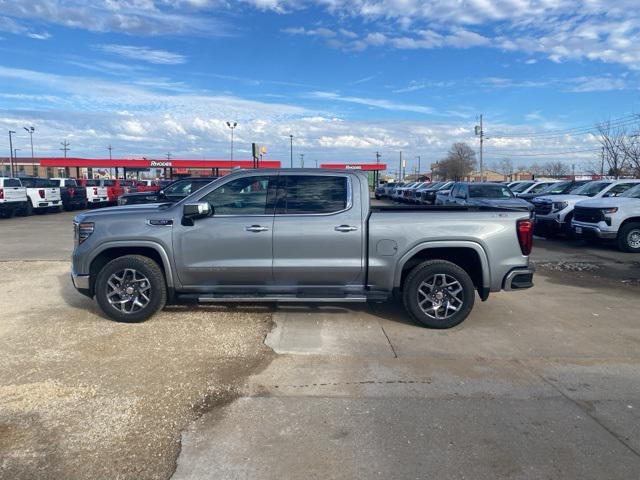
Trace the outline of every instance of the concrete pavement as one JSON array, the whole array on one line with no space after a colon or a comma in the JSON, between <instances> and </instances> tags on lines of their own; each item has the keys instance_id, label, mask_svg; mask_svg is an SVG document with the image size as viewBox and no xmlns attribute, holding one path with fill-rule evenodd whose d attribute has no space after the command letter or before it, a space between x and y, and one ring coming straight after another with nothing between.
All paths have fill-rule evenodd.
<instances>
[{"instance_id":1,"label":"concrete pavement","mask_svg":"<svg viewBox=\"0 0 640 480\"><path fill-rule=\"evenodd\" d=\"M496 294L487 303L478 303L473 315L459 327L446 331L427 330L410 323L397 305L385 304L347 308L325 307L282 307L274 314L275 327L264 341L279 355L266 369L248 379L240 399L199 419L184 433L175 479L228 478L468 478L479 479L516 478L637 479L640 468L640 317L631 313L640 308L637 291L558 286L552 277L538 276L536 288L528 292Z\"/></svg>"}]
</instances>

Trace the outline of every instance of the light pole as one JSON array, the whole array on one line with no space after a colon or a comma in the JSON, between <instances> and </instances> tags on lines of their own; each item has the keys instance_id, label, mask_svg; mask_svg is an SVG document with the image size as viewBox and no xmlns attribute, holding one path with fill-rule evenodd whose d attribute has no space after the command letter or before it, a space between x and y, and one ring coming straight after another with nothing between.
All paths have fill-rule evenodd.
<instances>
[{"instance_id":1,"label":"light pole","mask_svg":"<svg viewBox=\"0 0 640 480\"><path fill-rule=\"evenodd\" d=\"M483 182L483 173L484 169L483 164L483 145L485 137L484 138L483 123L483 116L481 113L480 118L479 127L477 124L475 127L475 136L479 136L480 142L480 181Z\"/></svg>"},{"instance_id":2,"label":"light pole","mask_svg":"<svg viewBox=\"0 0 640 480\"><path fill-rule=\"evenodd\" d=\"M13 156L15 165L15 170L19 170L17 156L17 152L21 150L22 149L16 148L14 148L14 152ZM16 173L18 173L17 171Z\"/></svg>"},{"instance_id":3,"label":"light pole","mask_svg":"<svg viewBox=\"0 0 640 480\"><path fill-rule=\"evenodd\" d=\"M228 121L227 120L226 124L231 130L231 154L230 158L232 162L233 160L233 156L234 138L234 130L237 126L237 122L232 123Z\"/></svg>"},{"instance_id":4,"label":"light pole","mask_svg":"<svg viewBox=\"0 0 640 480\"><path fill-rule=\"evenodd\" d=\"M292 134L289 135L290 139L290 168L293 168L293 138L294 138Z\"/></svg>"},{"instance_id":5,"label":"light pole","mask_svg":"<svg viewBox=\"0 0 640 480\"><path fill-rule=\"evenodd\" d=\"M417 174L420 175L421 165L421 156L419 155L416 157L418 161L418 165Z\"/></svg>"},{"instance_id":6,"label":"light pole","mask_svg":"<svg viewBox=\"0 0 640 480\"><path fill-rule=\"evenodd\" d=\"M301 168L304 168L304 154L302 153L300 154L299 154L301 162Z\"/></svg>"},{"instance_id":7,"label":"light pole","mask_svg":"<svg viewBox=\"0 0 640 480\"><path fill-rule=\"evenodd\" d=\"M10 176L13 177L14 175L14 159L13 154L14 156L12 141L12 134L13 134L17 133L15 131L9 130L10 153Z\"/></svg>"},{"instance_id":8,"label":"light pole","mask_svg":"<svg viewBox=\"0 0 640 480\"><path fill-rule=\"evenodd\" d=\"M32 126L28 127L23 127L24 130L29 134L30 138L31 155L32 167L32 173L36 176L37 176L37 172L35 170L34 148L33 145L33 134L35 130L36 129Z\"/></svg>"}]
</instances>

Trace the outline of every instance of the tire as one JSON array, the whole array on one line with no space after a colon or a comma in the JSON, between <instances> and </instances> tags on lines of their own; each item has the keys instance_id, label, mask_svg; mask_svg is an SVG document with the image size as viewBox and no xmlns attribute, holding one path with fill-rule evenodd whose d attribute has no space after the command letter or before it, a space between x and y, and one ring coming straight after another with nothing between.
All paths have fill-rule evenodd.
<instances>
[{"instance_id":1,"label":"tire","mask_svg":"<svg viewBox=\"0 0 640 480\"><path fill-rule=\"evenodd\" d=\"M563 232L567 238L567 239L571 240L575 240L576 239L576 235L572 227L572 219L573 215L572 214L566 217L565 219L565 223L563 228Z\"/></svg>"},{"instance_id":2,"label":"tire","mask_svg":"<svg viewBox=\"0 0 640 480\"><path fill-rule=\"evenodd\" d=\"M95 286L95 293L98 304L105 315L110 319L118 322L131 323L143 322L165 306L167 296L165 279L162 270L155 261L147 257L139 255L127 255L113 260L106 264L97 275ZM113 284L118 287L122 285L131 287L134 291L123 292L124 296L114 292ZM124 311L109 302L109 292L112 299L124 309ZM145 305L141 307L135 304L135 300ZM121 303L117 300L126 300Z\"/></svg>"},{"instance_id":3,"label":"tire","mask_svg":"<svg viewBox=\"0 0 640 480\"><path fill-rule=\"evenodd\" d=\"M471 279L465 270L453 263L443 260L431 260L422 263L413 268L405 280L403 286L403 301L405 308L414 320L429 328L440 329L446 329L454 327L466 319L473 307L475 298L475 289ZM425 294L425 291L433 291L434 295L443 294L437 308ZM446 289L441 287L443 278L451 287ZM425 307L425 311L421 308L419 302L421 297ZM450 308L456 308L453 314L449 314ZM433 311L433 315L428 314L429 310ZM456 295L449 293L458 291ZM438 301L434 296L433 300Z\"/></svg>"},{"instance_id":4,"label":"tire","mask_svg":"<svg viewBox=\"0 0 640 480\"><path fill-rule=\"evenodd\" d=\"M640 253L640 222L630 222L622 226L619 231L617 237L618 246L622 251L630 253Z\"/></svg>"},{"instance_id":5,"label":"tire","mask_svg":"<svg viewBox=\"0 0 640 480\"><path fill-rule=\"evenodd\" d=\"M26 216L30 216L33 215L34 211L32 203L30 198L29 198L26 205L25 214Z\"/></svg>"}]
</instances>

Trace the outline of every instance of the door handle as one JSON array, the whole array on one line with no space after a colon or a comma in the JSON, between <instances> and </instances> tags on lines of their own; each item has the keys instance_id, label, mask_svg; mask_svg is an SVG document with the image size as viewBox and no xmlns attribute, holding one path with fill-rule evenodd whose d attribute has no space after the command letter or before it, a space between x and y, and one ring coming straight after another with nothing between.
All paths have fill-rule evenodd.
<instances>
[{"instance_id":1,"label":"door handle","mask_svg":"<svg viewBox=\"0 0 640 480\"><path fill-rule=\"evenodd\" d=\"M262 232L270 230L266 227L258 225L251 225L245 227L245 230L251 232L257 232L255 233Z\"/></svg>"},{"instance_id":2,"label":"door handle","mask_svg":"<svg viewBox=\"0 0 640 480\"><path fill-rule=\"evenodd\" d=\"M334 226L334 230L340 232L347 232L356 231L358 228L354 226L346 225L340 225L335 227Z\"/></svg>"}]
</instances>

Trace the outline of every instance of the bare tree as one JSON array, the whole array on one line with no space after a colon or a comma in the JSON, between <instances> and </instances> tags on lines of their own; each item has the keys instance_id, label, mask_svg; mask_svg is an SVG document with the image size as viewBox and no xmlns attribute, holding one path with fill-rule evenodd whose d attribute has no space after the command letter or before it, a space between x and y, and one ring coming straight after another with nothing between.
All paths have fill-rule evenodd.
<instances>
[{"instance_id":1,"label":"bare tree","mask_svg":"<svg viewBox=\"0 0 640 480\"><path fill-rule=\"evenodd\" d=\"M475 152L467 143L454 143L444 159L439 162L437 166L437 174L440 178L456 180L460 180L471 173L475 169L476 163Z\"/></svg>"},{"instance_id":2,"label":"bare tree","mask_svg":"<svg viewBox=\"0 0 640 480\"><path fill-rule=\"evenodd\" d=\"M544 169L543 166L542 166L537 163L534 163L529 166L529 171L532 175L537 177L538 176L542 175L544 173Z\"/></svg>"},{"instance_id":3,"label":"bare tree","mask_svg":"<svg viewBox=\"0 0 640 480\"><path fill-rule=\"evenodd\" d=\"M564 176L568 174L570 170L567 165L562 162L558 161L550 161L545 163L542 167L543 174L554 178Z\"/></svg>"},{"instance_id":4,"label":"bare tree","mask_svg":"<svg viewBox=\"0 0 640 480\"><path fill-rule=\"evenodd\" d=\"M508 158L504 158L496 163L494 167L496 171L503 174L510 180L512 180L515 169L514 164L512 159Z\"/></svg>"},{"instance_id":5,"label":"bare tree","mask_svg":"<svg viewBox=\"0 0 640 480\"><path fill-rule=\"evenodd\" d=\"M640 176L640 129L624 137L621 146L624 155L627 168L632 169L635 177Z\"/></svg>"},{"instance_id":6,"label":"bare tree","mask_svg":"<svg viewBox=\"0 0 640 480\"><path fill-rule=\"evenodd\" d=\"M610 120L596 125L598 132L598 139L604 150L604 161L608 168L605 174L611 175L617 178L622 174L628 163L624 147L627 137L624 128L612 126Z\"/></svg>"}]
</instances>

